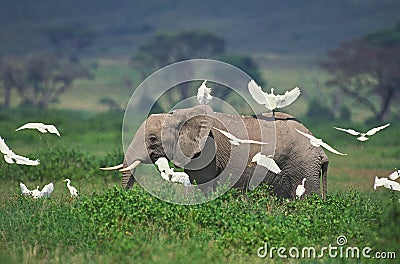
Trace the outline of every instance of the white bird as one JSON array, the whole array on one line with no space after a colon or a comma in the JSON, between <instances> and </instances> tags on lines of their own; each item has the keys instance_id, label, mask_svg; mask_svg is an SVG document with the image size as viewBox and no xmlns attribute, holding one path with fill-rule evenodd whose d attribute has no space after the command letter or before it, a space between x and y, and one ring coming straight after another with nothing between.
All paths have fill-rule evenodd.
<instances>
[{"instance_id":1,"label":"white bird","mask_svg":"<svg viewBox=\"0 0 400 264\"><path fill-rule=\"evenodd\" d=\"M397 180L400 176L400 170L397 170L397 169L389 175L388 178L392 180Z\"/></svg>"},{"instance_id":2,"label":"white bird","mask_svg":"<svg viewBox=\"0 0 400 264\"><path fill-rule=\"evenodd\" d=\"M32 191L27 188L25 184L21 183L20 184L21 192L25 195L30 195L35 199L37 199L43 197L50 197L50 195L54 190L54 186L52 182L46 185L45 185L41 191L39 190L39 186L37 186L37 188L33 190Z\"/></svg>"},{"instance_id":3,"label":"white bird","mask_svg":"<svg viewBox=\"0 0 400 264\"><path fill-rule=\"evenodd\" d=\"M40 132L43 133L47 133L47 132L58 135L60 138L60 134L56 127L53 125L48 125L41 123L28 123L16 129L15 131L18 131L24 129L36 129Z\"/></svg>"},{"instance_id":4,"label":"white bird","mask_svg":"<svg viewBox=\"0 0 400 264\"><path fill-rule=\"evenodd\" d=\"M70 185L70 181L71 183L70 179L66 179L62 181L66 181L67 183L67 187L69 190L71 197L78 197L79 195L77 189L73 186Z\"/></svg>"},{"instance_id":5,"label":"white bird","mask_svg":"<svg viewBox=\"0 0 400 264\"><path fill-rule=\"evenodd\" d=\"M184 185L184 186L188 186L191 184L190 181L189 176L184 172L175 172L174 169L169 167L169 163L167 159L164 157L162 157L158 159L155 163L158 167L158 169L160 172L163 179L170 182L180 183Z\"/></svg>"},{"instance_id":6,"label":"white bird","mask_svg":"<svg viewBox=\"0 0 400 264\"><path fill-rule=\"evenodd\" d=\"M31 196L36 199L39 199L37 198L41 197L41 191L39 191L39 186L37 186L37 188L31 191Z\"/></svg>"},{"instance_id":7,"label":"white bird","mask_svg":"<svg viewBox=\"0 0 400 264\"><path fill-rule=\"evenodd\" d=\"M212 99L211 93L212 89L206 86L206 84L207 80L204 80L200 87L198 89L197 96L197 100L200 105L205 105L209 103Z\"/></svg>"},{"instance_id":8,"label":"white bird","mask_svg":"<svg viewBox=\"0 0 400 264\"><path fill-rule=\"evenodd\" d=\"M306 178L303 178L302 183L303 184L298 185L296 189L296 196L299 198L304 194L306 190L305 188L305 184Z\"/></svg>"},{"instance_id":9,"label":"white bird","mask_svg":"<svg viewBox=\"0 0 400 264\"><path fill-rule=\"evenodd\" d=\"M399 191L400 191L400 183L399 183L395 181L390 180L387 178L381 177L383 178L377 178L379 177L375 176L374 186L374 190L378 189L376 188L382 186L383 186L388 189Z\"/></svg>"},{"instance_id":10,"label":"white bird","mask_svg":"<svg viewBox=\"0 0 400 264\"><path fill-rule=\"evenodd\" d=\"M213 127L213 128L217 130L228 138L230 139L230 143L233 145L240 145L240 143L251 144L268 144L268 143L257 141L249 139L250 140L243 139L239 139L233 135L226 131Z\"/></svg>"},{"instance_id":11,"label":"white bird","mask_svg":"<svg viewBox=\"0 0 400 264\"><path fill-rule=\"evenodd\" d=\"M180 183L184 185L184 186L188 186L192 184L191 183L188 174L187 174L184 172L175 172L173 168L172 170L172 173L169 175L170 179L171 182Z\"/></svg>"},{"instance_id":12,"label":"white bird","mask_svg":"<svg viewBox=\"0 0 400 264\"><path fill-rule=\"evenodd\" d=\"M336 154L341 155L346 155L348 154L344 154L336 150L330 146L326 143L321 140L323 139L316 138L313 136L309 134L303 132L297 129L296 130L296 131L308 138L310 139L311 146L312 145L316 147L323 147L329 151Z\"/></svg>"},{"instance_id":13,"label":"white bird","mask_svg":"<svg viewBox=\"0 0 400 264\"><path fill-rule=\"evenodd\" d=\"M360 141L365 141L369 139L369 137L373 135L379 131L389 126L390 124L389 122L388 124L374 128L373 128L368 131L364 133L356 131L352 129L347 129L336 127L334 127L335 129L346 132L350 134L356 136L360 136L356 139Z\"/></svg>"},{"instance_id":14,"label":"white bird","mask_svg":"<svg viewBox=\"0 0 400 264\"><path fill-rule=\"evenodd\" d=\"M16 154L11 150L9 148L6 144L3 138L0 137L0 151L4 156L5 161L10 164L14 164L15 163L21 165L35 166L40 164L39 160L30 160L30 159Z\"/></svg>"},{"instance_id":15,"label":"white bird","mask_svg":"<svg viewBox=\"0 0 400 264\"><path fill-rule=\"evenodd\" d=\"M271 157L273 156L271 155L266 156L262 154L259 152L253 156L252 161L252 162L256 162L257 164L265 167L269 170L270 170L276 174L278 174L282 171L281 170L274 160Z\"/></svg>"},{"instance_id":16,"label":"white bird","mask_svg":"<svg viewBox=\"0 0 400 264\"><path fill-rule=\"evenodd\" d=\"M286 91L284 95L274 95L274 88L271 88L271 93L263 92L260 86L252 79L248 84L248 89L254 100L258 103L264 105L270 112L277 108L282 108L289 105L295 101L299 97L300 93L300 88L296 87L290 91Z\"/></svg>"},{"instance_id":17,"label":"white bird","mask_svg":"<svg viewBox=\"0 0 400 264\"><path fill-rule=\"evenodd\" d=\"M24 183L20 182L20 188L23 195L31 195L32 193L33 192L29 190Z\"/></svg>"},{"instance_id":18,"label":"white bird","mask_svg":"<svg viewBox=\"0 0 400 264\"><path fill-rule=\"evenodd\" d=\"M168 175L172 174L173 170L169 167L169 163L167 159L164 157L160 157L155 163L157 166L159 171L160 171L162 178L163 178L168 181L170 180L168 176Z\"/></svg>"}]
</instances>

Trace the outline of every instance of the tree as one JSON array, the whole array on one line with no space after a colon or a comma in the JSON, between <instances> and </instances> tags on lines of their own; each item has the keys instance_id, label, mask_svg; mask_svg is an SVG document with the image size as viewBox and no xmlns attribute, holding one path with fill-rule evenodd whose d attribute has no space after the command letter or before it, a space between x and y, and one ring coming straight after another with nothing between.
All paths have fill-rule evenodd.
<instances>
[{"instance_id":1,"label":"tree","mask_svg":"<svg viewBox=\"0 0 400 264\"><path fill-rule=\"evenodd\" d=\"M159 33L143 44L139 46L137 53L133 56L132 61L133 66L140 67L144 74L148 74L169 64L188 59L203 58L214 57L224 53L225 51L225 41L221 38L212 33L203 31L185 31L178 33Z\"/></svg>"},{"instance_id":2,"label":"tree","mask_svg":"<svg viewBox=\"0 0 400 264\"><path fill-rule=\"evenodd\" d=\"M334 88L357 101L371 111L375 120L380 121L384 120L388 115L390 111L390 107L394 100L400 93L400 23L393 29L376 32L359 39L345 43L339 48L328 53L329 60L321 64L333 77L327 81L327 85Z\"/></svg>"},{"instance_id":3,"label":"tree","mask_svg":"<svg viewBox=\"0 0 400 264\"><path fill-rule=\"evenodd\" d=\"M47 30L46 34L51 44L55 49L56 52L65 56L76 56L77 52L90 46L93 44L96 38L96 33L88 29L82 27L63 26L59 27L53 27Z\"/></svg>"},{"instance_id":4,"label":"tree","mask_svg":"<svg viewBox=\"0 0 400 264\"><path fill-rule=\"evenodd\" d=\"M15 89L24 104L36 106L42 108L47 108L50 103L54 103L59 97L62 94L73 86L73 81L80 78L92 78L91 74L79 61L57 57L53 55L45 54L32 56L25 59L17 58L7 60L4 64L0 73L6 93L4 106L9 107L9 97L11 89Z\"/></svg>"},{"instance_id":5,"label":"tree","mask_svg":"<svg viewBox=\"0 0 400 264\"><path fill-rule=\"evenodd\" d=\"M131 63L133 67L138 68L144 77L165 66L179 61L200 58L207 58L221 60L238 67L252 76L261 85L265 83L259 70L257 65L251 57L244 55L230 54L226 55L226 44L224 39L214 34L209 32L193 30L176 33L161 33L157 34L139 47L137 52L132 58ZM192 83L186 83L173 88L169 94L164 95L161 99L164 102L155 104L155 109L160 109L169 110L169 107L178 99L188 98L195 87ZM231 93L231 89L215 89L212 94L223 100L227 98Z\"/></svg>"}]
</instances>

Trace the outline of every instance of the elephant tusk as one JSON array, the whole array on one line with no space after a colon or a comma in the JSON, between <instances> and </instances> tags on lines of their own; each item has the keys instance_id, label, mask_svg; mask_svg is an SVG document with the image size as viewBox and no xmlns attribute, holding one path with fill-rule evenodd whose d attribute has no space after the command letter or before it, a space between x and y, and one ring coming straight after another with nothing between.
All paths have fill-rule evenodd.
<instances>
[{"instance_id":1,"label":"elephant tusk","mask_svg":"<svg viewBox=\"0 0 400 264\"><path fill-rule=\"evenodd\" d=\"M141 162L142 161L137 160L132 163L132 164L125 168L119 170L120 172L124 172L132 170L136 168Z\"/></svg>"},{"instance_id":2,"label":"elephant tusk","mask_svg":"<svg viewBox=\"0 0 400 264\"><path fill-rule=\"evenodd\" d=\"M123 164L121 164L111 167L100 168L101 170L108 171L120 169L123 167Z\"/></svg>"}]
</instances>

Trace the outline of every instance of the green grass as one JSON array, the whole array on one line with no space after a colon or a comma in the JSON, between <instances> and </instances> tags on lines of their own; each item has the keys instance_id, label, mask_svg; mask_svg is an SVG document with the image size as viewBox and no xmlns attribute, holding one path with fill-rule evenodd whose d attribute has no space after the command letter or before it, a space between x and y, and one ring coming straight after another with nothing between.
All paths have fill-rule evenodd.
<instances>
[{"instance_id":1,"label":"green grass","mask_svg":"<svg viewBox=\"0 0 400 264\"><path fill-rule=\"evenodd\" d=\"M396 224L400 219L400 210L399 195L386 193L378 198L370 198L357 192L330 194L326 202L315 196L301 201L292 201L280 200L269 196L262 187L251 193L242 194L234 190L211 202L194 206L189 206L170 204L159 200L150 195L136 184L131 191L125 191L116 186L101 194L95 193L73 201L63 196L34 201L20 196L13 196L2 202L0 218L0 233L2 237L1 251L5 259L13 263L20 263L29 259L33 263L62 261L64 263L100 263L116 261L134 263L202 263L210 261L217 263L243 263L250 262L260 263L264 260L257 257L256 250L266 242L276 247L283 246L315 246L316 248L336 243L337 236L345 234L350 245L362 247L369 246L377 250L396 250L400 237Z\"/></svg>"}]
</instances>

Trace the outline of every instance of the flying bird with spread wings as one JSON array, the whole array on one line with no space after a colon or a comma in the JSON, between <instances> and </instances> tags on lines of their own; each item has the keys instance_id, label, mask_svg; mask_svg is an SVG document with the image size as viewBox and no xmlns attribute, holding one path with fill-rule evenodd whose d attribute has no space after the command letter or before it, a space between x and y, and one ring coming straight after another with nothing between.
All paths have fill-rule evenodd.
<instances>
[{"instance_id":1,"label":"flying bird with spread wings","mask_svg":"<svg viewBox=\"0 0 400 264\"><path fill-rule=\"evenodd\" d=\"M238 138L226 131L213 127L215 129L221 133L228 138L229 138L231 144L234 145L240 145L240 143L249 144L261 144L259 145L269 144L267 143L258 141L249 139L240 139Z\"/></svg>"},{"instance_id":2,"label":"flying bird with spread wings","mask_svg":"<svg viewBox=\"0 0 400 264\"><path fill-rule=\"evenodd\" d=\"M212 99L211 93L212 89L206 86L207 80L204 80L200 87L198 88L197 99L197 100L200 105L207 105Z\"/></svg>"},{"instance_id":3,"label":"flying bird with spread wings","mask_svg":"<svg viewBox=\"0 0 400 264\"><path fill-rule=\"evenodd\" d=\"M347 129L336 127L334 127L335 129L346 132L352 135L357 136L357 140L362 141L362 142L368 140L369 138L370 137L378 132L383 129L389 126L390 124L389 122L388 124L370 129L370 130L364 133L356 131L352 129Z\"/></svg>"},{"instance_id":4,"label":"flying bird with spread wings","mask_svg":"<svg viewBox=\"0 0 400 264\"><path fill-rule=\"evenodd\" d=\"M256 162L257 164L267 168L269 170L270 170L276 174L278 174L282 171L276 163L274 159L272 159L272 155L268 155L268 156L261 154L261 152L259 152L253 156L252 161L252 162Z\"/></svg>"},{"instance_id":5,"label":"flying bird with spread wings","mask_svg":"<svg viewBox=\"0 0 400 264\"><path fill-rule=\"evenodd\" d=\"M330 146L326 143L321 140L323 139L316 138L313 136L309 134L305 133L301 131L296 128L296 131L301 134L310 139L311 146L312 145L316 147L322 147L333 153L340 155L346 155L348 154L344 154L336 150Z\"/></svg>"},{"instance_id":6,"label":"flying bird with spread wings","mask_svg":"<svg viewBox=\"0 0 400 264\"><path fill-rule=\"evenodd\" d=\"M39 190L39 186L37 186L37 188L33 190L29 190L24 183L20 183L20 186L22 194L27 195L27 196L30 195L34 198L37 199L43 197L50 197L50 195L54 190L54 186L52 182L46 185L45 185L41 191Z\"/></svg>"},{"instance_id":7,"label":"flying bird with spread wings","mask_svg":"<svg viewBox=\"0 0 400 264\"><path fill-rule=\"evenodd\" d=\"M299 96L301 92L299 88L297 87L289 91L287 91L282 95L274 95L274 88L271 88L271 93L263 92L260 86L252 79L248 84L248 89L251 95L256 102L265 106L269 111L273 111L277 108L282 108L287 106L293 103Z\"/></svg>"},{"instance_id":8,"label":"flying bird with spread wings","mask_svg":"<svg viewBox=\"0 0 400 264\"><path fill-rule=\"evenodd\" d=\"M8 147L3 138L0 137L0 152L4 155L4 159L7 163L12 164L16 163L17 164L22 165L35 166L40 164L39 160L31 160L28 158L16 154Z\"/></svg>"},{"instance_id":9,"label":"flying bird with spread wings","mask_svg":"<svg viewBox=\"0 0 400 264\"><path fill-rule=\"evenodd\" d=\"M42 133L46 133L48 132L54 134L55 134L60 137L61 136L59 132L55 126L53 125L48 125L41 123L28 123L16 129L15 131L19 131L25 129L35 129Z\"/></svg>"}]
</instances>

